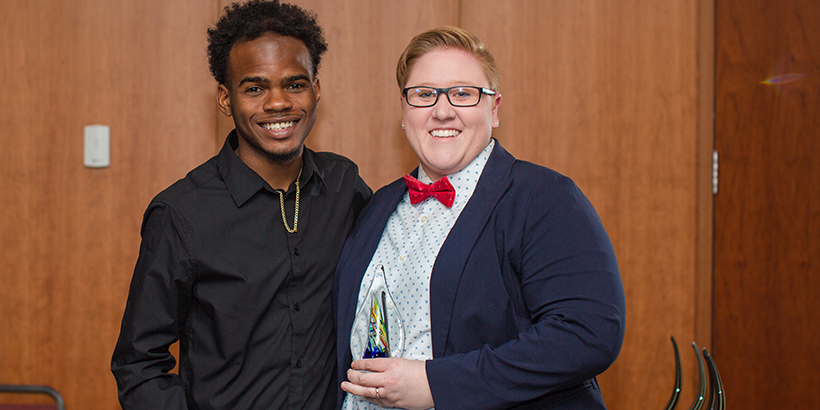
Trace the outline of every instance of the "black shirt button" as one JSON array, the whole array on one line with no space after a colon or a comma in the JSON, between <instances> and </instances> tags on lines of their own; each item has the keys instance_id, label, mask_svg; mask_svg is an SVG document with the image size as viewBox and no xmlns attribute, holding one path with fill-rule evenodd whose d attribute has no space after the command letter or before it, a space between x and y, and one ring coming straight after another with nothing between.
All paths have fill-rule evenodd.
<instances>
[{"instance_id":1,"label":"black shirt button","mask_svg":"<svg viewBox=\"0 0 820 410\"><path fill-rule=\"evenodd\" d=\"M294 305L294 310L297 312L301 311L301 306L297 303L295 304Z\"/></svg>"},{"instance_id":2,"label":"black shirt button","mask_svg":"<svg viewBox=\"0 0 820 410\"><path fill-rule=\"evenodd\" d=\"M298 368L302 368L303 364L301 359L299 360L297 360L296 367Z\"/></svg>"},{"instance_id":3,"label":"black shirt button","mask_svg":"<svg viewBox=\"0 0 820 410\"><path fill-rule=\"evenodd\" d=\"M294 251L295 256L299 256L300 255L300 251L299 248L295 248Z\"/></svg>"}]
</instances>

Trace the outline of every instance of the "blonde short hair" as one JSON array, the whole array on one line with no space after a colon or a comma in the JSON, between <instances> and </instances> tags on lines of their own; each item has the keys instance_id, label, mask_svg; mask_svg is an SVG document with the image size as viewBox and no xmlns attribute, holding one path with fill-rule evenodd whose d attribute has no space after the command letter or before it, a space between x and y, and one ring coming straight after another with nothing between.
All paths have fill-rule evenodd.
<instances>
[{"instance_id":1,"label":"blonde short hair","mask_svg":"<svg viewBox=\"0 0 820 410\"><path fill-rule=\"evenodd\" d=\"M426 31L415 36L409 43L399 59L396 74L396 78L401 91L407 86L406 82L413 64L420 58L433 50L450 48L464 51L475 57L482 66L489 83L489 88L494 91L498 91L499 83L499 72L494 57L485 47L483 42L480 38L468 31L458 27L448 26L443 26Z\"/></svg>"}]
</instances>

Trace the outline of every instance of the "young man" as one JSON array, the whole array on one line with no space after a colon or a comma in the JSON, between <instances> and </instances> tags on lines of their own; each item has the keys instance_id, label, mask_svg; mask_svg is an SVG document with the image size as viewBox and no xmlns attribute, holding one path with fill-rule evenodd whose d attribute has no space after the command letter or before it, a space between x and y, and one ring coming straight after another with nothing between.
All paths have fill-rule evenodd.
<instances>
[{"instance_id":1,"label":"young man","mask_svg":"<svg viewBox=\"0 0 820 410\"><path fill-rule=\"evenodd\" d=\"M275 1L257 1L232 5L210 31L208 52L211 71L218 83L217 102L220 110L236 122L220 153L154 198L144 216L141 247L112 364L122 406L126 409L333 409L335 402L335 352L330 301L332 276L343 242L371 191L359 176L355 163L332 153L315 153L303 145L315 121L321 89L317 75L321 55L327 47L314 16L297 7ZM179 339L179 375L168 373L176 362L167 347Z\"/></svg>"}]
</instances>

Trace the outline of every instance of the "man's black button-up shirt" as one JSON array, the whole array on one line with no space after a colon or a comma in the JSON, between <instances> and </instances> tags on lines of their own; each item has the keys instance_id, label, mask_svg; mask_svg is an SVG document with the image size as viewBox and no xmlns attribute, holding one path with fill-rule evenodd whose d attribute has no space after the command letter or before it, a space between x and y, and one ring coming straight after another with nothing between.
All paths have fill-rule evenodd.
<instances>
[{"instance_id":1,"label":"man's black button-up shirt","mask_svg":"<svg viewBox=\"0 0 820 410\"><path fill-rule=\"evenodd\" d=\"M283 226L279 194L238 158L234 151L237 137L233 131L219 154L155 197L145 212L142 228L142 242L111 367L119 387L121 404L126 409L333 409L336 395L335 346L330 297L332 277L341 248L371 190L359 176L356 165L341 155L304 151L297 233L289 234ZM293 183L286 195L285 208L288 225L293 226L296 190ZM167 347L180 340L180 375L168 374L176 362Z\"/></svg>"}]
</instances>

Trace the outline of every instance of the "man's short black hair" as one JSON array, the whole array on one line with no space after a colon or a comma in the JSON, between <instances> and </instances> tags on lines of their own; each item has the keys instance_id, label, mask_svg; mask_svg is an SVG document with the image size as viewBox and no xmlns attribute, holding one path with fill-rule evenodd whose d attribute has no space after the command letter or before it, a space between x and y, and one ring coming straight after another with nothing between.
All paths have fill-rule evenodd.
<instances>
[{"instance_id":1,"label":"man's short black hair","mask_svg":"<svg viewBox=\"0 0 820 410\"><path fill-rule=\"evenodd\" d=\"M317 23L315 15L295 5L281 3L277 0L251 0L244 4L236 3L226 7L223 15L213 28L208 29L208 59L211 73L218 83L223 84L227 81L227 72L230 51L237 42L250 41L269 33L296 38L305 44L310 55L314 78L318 72L321 56L328 49L321 28Z\"/></svg>"}]
</instances>

